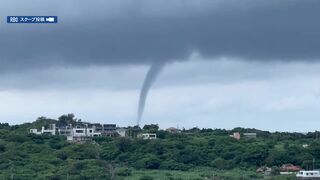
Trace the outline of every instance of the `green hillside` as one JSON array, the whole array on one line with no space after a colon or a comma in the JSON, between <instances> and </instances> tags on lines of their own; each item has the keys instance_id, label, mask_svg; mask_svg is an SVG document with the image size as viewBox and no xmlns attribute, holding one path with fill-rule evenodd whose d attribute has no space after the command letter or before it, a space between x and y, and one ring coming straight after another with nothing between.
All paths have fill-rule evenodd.
<instances>
[{"instance_id":1,"label":"green hillside","mask_svg":"<svg viewBox=\"0 0 320 180\"><path fill-rule=\"evenodd\" d=\"M251 129L236 128L230 131L218 129L200 129L196 128L185 130L178 134L171 134L162 130L158 130L156 125L147 126L139 131L152 131L157 133L159 139L153 140L145 140L129 137L124 138L118 137L97 137L92 141L84 143L69 143L63 136L53 136L35 135L27 133L30 128L40 127L60 120L52 120L43 117L32 123L12 126L5 124L0 124L0 179L89 179L207 179L256 179L263 178L263 175L255 173L257 168L265 165L273 168L273 174L277 175L280 165L287 163L298 165L306 169L314 168L320 168L320 147L319 132L305 134L295 133L272 133ZM257 139L242 138L237 140L228 136L233 132L257 132ZM303 143L310 146L302 147ZM276 175L276 179L281 178Z\"/></svg>"}]
</instances>

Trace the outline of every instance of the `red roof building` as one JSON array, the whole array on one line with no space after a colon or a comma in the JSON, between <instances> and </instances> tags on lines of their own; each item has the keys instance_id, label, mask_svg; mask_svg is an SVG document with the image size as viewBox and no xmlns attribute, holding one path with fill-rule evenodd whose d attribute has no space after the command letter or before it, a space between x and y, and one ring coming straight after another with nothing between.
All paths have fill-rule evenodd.
<instances>
[{"instance_id":1,"label":"red roof building","mask_svg":"<svg viewBox=\"0 0 320 180\"><path fill-rule=\"evenodd\" d=\"M302 168L298 166L296 166L292 164L283 164L280 169L281 171L286 172L294 172L302 170Z\"/></svg>"},{"instance_id":2,"label":"red roof building","mask_svg":"<svg viewBox=\"0 0 320 180\"><path fill-rule=\"evenodd\" d=\"M170 133L174 133L172 134L177 133L181 133L181 130L177 128L171 127L169 128L167 128L166 131Z\"/></svg>"}]
</instances>

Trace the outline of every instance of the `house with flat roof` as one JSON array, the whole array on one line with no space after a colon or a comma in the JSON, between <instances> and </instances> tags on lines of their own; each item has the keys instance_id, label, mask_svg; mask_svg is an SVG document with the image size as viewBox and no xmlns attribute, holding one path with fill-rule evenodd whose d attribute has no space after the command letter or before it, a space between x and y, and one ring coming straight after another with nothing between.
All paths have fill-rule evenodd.
<instances>
[{"instance_id":1,"label":"house with flat roof","mask_svg":"<svg viewBox=\"0 0 320 180\"><path fill-rule=\"evenodd\" d=\"M68 141L84 141L96 136L114 136L116 132L117 134L116 128L116 124L100 124L96 123L96 124L85 123L81 123L74 126L70 124L71 125L60 125L56 128L56 124L50 124L48 128L42 127L40 132L36 129L30 129L30 131L28 132L39 135L45 134L56 135L66 136Z\"/></svg>"},{"instance_id":2,"label":"house with flat roof","mask_svg":"<svg viewBox=\"0 0 320 180\"><path fill-rule=\"evenodd\" d=\"M39 132L37 129L30 129L30 133L40 135L42 134L40 130Z\"/></svg>"},{"instance_id":3,"label":"house with flat roof","mask_svg":"<svg viewBox=\"0 0 320 180\"><path fill-rule=\"evenodd\" d=\"M157 137L156 133L141 133L143 134L138 134L138 136L136 137L141 138L146 140L149 139L151 140L152 139L157 139Z\"/></svg>"}]
</instances>

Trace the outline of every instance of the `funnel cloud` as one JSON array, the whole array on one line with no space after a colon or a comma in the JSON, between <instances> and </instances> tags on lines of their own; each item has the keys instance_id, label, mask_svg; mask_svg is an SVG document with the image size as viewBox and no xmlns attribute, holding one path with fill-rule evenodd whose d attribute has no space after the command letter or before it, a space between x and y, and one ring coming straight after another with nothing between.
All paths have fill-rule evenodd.
<instances>
[{"instance_id":1,"label":"funnel cloud","mask_svg":"<svg viewBox=\"0 0 320 180\"><path fill-rule=\"evenodd\" d=\"M244 125L248 127L251 118L253 124L260 126L262 121L267 122L262 128L273 124L270 119L277 123L284 119L300 121L310 118L310 123L316 122L319 116L320 72L316 67L320 67L320 0L190 0L186 1L182 0L108 0L84 1L72 0L66 1L60 0L52 1L30 0L23 2L19 0L0 0L0 16L3 20L10 15L54 15L59 17L59 23L35 25L27 24L8 24L4 21L0 21L0 121L22 122L32 120L45 112L54 112L51 117L71 112L88 119L106 121L112 119L120 124L122 120L130 120L129 124L138 124L170 121L170 126L175 126L178 120L186 126L220 126L210 122L217 119L221 120L220 127L230 127L234 119L242 119ZM149 91L161 70L166 64L170 64L157 87L166 87L152 97L152 102L160 106L148 108L148 115L153 122L146 119L141 120ZM168 96L177 97L183 102L167 102ZM151 66L146 78L144 67ZM270 84L258 91L266 81ZM60 94L54 96L46 91ZM230 110L237 110L237 113L230 113ZM75 97L76 91L82 92ZM283 123L287 129L289 123ZM292 126L300 127L296 122ZM89 101L92 97L97 101ZM135 99L140 95L139 102ZM250 96L243 96L249 92ZM254 102L254 107L249 107Z\"/></svg>"},{"instance_id":2,"label":"funnel cloud","mask_svg":"<svg viewBox=\"0 0 320 180\"><path fill-rule=\"evenodd\" d=\"M145 78L140 94L138 109L137 116L137 125L139 125L143 114L146 101L148 94L149 91L154 82L159 74L163 68L164 67L164 63L153 63L150 68Z\"/></svg>"}]
</instances>

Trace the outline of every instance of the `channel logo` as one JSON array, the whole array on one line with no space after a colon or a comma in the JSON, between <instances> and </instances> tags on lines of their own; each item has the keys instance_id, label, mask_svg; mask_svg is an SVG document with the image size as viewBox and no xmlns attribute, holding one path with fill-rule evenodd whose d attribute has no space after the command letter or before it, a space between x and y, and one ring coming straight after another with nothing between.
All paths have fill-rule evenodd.
<instances>
[{"instance_id":1,"label":"channel logo","mask_svg":"<svg viewBox=\"0 0 320 180\"><path fill-rule=\"evenodd\" d=\"M56 16L7 16L7 23L57 23L58 21L58 17Z\"/></svg>"}]
</instances>

